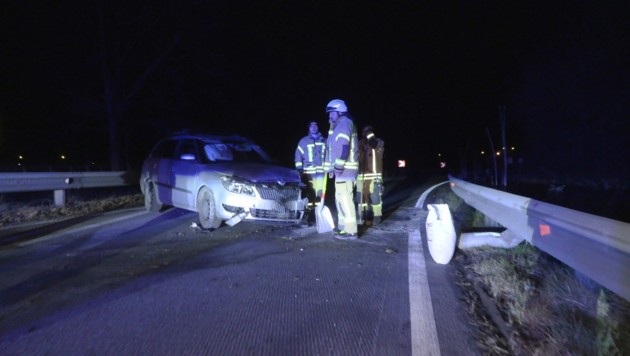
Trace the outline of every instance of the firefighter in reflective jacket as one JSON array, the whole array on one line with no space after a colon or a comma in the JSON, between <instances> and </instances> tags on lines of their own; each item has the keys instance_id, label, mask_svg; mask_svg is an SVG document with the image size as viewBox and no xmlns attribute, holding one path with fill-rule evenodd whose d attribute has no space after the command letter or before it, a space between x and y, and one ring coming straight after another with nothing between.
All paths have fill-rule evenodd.
<instances>
[{"instance_id":1,"label":"firefighter in reflective jacket","mask_svg":"<svg viewBox=\"0 0 630 356\"><path fill-rule=\"evenodd\" d=\"M357 218L360 224L362 221L367 226L380 223L382 218L383 166L384 141L376 137L372 126L365 126L362 131L362 137L359 143L359 173L357 179L356 201L357 203Z\"/></svg>"},{"instance_id":2,"label":"firefighter in reflective jacket","mask_svg":"<svg viewBox=\"0 0 630 356\"><path fill-rule=\"evenodd\" d=\"M330 127L327 143L326 159L324 165L325 172L329 172L329 177L335 177L335 199L337 211L337 218L336 239L358 239L358 230L356 216L356 209L353 199L353 192L358 171L358 153L357 149L358 139L355 125L347 114L348 110L344 100L336 99L327 104L326 111L329 117Z\"/></svg>"},{"instance_id":3,"label":"firefighter in reflective jacket","mask_svg":"<svg viewBox=\"0 0 630 356\"><path fill-rule=\"evenodd\" d=\"M324 179L324 170L323 163L325 156L326 143L324 138L319 131L317 122L311 121L309 124L309 130L308 134L300 140L295 151L295 167L307 185L313 189L309 189L309 201L313 203L316 202L316 197L321 197Z\"/></svg>"}]
</instances>

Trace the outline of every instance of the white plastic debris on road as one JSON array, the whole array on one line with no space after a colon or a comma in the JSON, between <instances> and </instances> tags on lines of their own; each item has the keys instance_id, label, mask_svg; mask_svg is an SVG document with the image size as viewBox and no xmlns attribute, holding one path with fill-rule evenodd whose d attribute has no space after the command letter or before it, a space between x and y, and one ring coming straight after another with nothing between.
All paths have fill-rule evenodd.
<instances>
[{"instance_id":1,"label":"white plastic debris on road","mask_svg":"<svg viewBox=\"0 0 630 356\"><path fill-rule=\"evenodd\" d=\"M524 239L507 230L502 233L494 232L461 233L458 246L461 249L471 248L484 246L488 246L502 248L512 248L521 243Z\"/></svg>"},{"instance_id":2,"label":"white plastic debris on road","mask_svg":"<svg viewBox=\"0 0 630 356\"><path fill-rule=\"evenodd\" d=\"M427 238L429 251L434 261L439 264L448 264L452 258L456 247L457 238L448 204L427 204L428 214L426 221Z\"/></svg>"}]
</instances>

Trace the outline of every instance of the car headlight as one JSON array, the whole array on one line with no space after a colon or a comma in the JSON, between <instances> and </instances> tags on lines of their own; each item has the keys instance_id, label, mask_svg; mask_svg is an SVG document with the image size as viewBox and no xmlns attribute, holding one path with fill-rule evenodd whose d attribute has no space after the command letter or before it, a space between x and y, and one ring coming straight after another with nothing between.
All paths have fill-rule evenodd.
<instances>
[{"instance_id":1,"label":"car headlight","mask_svg":"<svg viewBox=\"0 0 630 356\"><path fill-rule=\"evenodd\" d=\"M244 180L233 177L228 177L226 176L221 178L221 181L225 189L232 193L245 195L250 196L255 196L255 191L253 185Z\"/></svg>"}]
</instances>

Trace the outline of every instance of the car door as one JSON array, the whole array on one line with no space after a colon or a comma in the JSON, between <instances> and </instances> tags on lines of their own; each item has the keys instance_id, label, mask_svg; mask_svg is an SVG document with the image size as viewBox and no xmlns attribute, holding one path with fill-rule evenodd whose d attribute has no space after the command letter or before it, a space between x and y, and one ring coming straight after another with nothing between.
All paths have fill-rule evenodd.
<instances>
[{"instance_id":1,"label":"car door","mask_svg":"<svg viewBox=\"0 0 630 356\"><path fill-rule=\"evenodd\" d=\"M150 175L150 179L153 183L160 202L167 205L172 205L172 191L171 180L173 159L176 157L177 140L168 140L162 142L156 146L147 165L147 169Z\"/></svg>"},{"instance_id":2,"label":"car door","mask_svg":"<svg viewBox=\"0 0 630 356\"><path fill-rule=\"evenodd\" d=\"M196 181L197 173L201 157L198 150L195 139L181 139L178 144L176 159L173 161L171 178L173 205L184 209L191 210L195 210Z\"/></svg>"}]
</instances>

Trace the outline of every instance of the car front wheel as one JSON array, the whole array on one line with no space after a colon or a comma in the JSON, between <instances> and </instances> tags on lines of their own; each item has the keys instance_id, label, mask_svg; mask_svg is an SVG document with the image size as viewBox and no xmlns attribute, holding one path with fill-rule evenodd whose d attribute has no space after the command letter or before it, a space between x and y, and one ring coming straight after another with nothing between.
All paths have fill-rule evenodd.
<instances>
[{"instance_id":1,"label":"car front wheel","mask_svg":"<svg viewBox=\"0 0 630 356\"><path fill-rule=\"evenodd\" d=\"M216 229L221 225L222 221L221 219L217 217L216 208L212 192L209 188L203 188L198 195L198 199L197 203L198 207L198 212L201 225L204 229Z\"/></svg>"},{"instance_id":2,"label":"car front wheel","mask_svg":"<svg viewBox=\"0 0 630 356\"><path fill-rule=\"evenodd\" d=\"M162 208L163 204L160 203L157 197L157 193L154 186L152 182L147 182L145 188L144 200L145 210L153 212L158 212Z\"/></svg>"}]
</instances>

